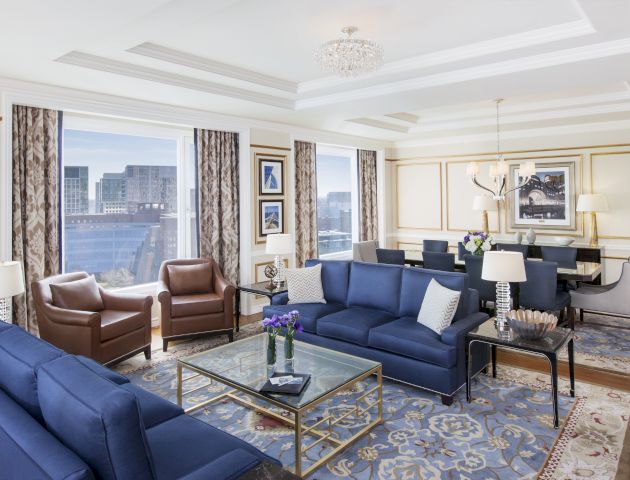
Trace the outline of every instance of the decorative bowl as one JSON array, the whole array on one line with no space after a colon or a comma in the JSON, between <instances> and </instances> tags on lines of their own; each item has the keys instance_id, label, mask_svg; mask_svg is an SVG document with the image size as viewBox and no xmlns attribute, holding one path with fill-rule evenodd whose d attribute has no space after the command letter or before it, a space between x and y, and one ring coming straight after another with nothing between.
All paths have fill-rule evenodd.
<instances>
[{"instance_id":1,"label":"decorative bowl","mask_svg":"<svg viewBox=\"0 0 630 480\"><path fill-rule=\"evenodd\" d=\"M554 240L558 245L563 246L568 246L573 243L575 239L570 237L562 236L558 236L554 237Z\"/></svg>"},{"instance_id":2,"label":"decorative bowl","mask_svg":"<svg viewBox=\"0 0 630 480\"><path fill-rule=\"evenodd\" d=\"M510 327L518 336L525 339L534 340L540 339L544 337L546 333L555 329L557 324L557 317L549 313L529 310L519 310L517 311L511 310L507 316Z\"/></svg>"}]
</instances>

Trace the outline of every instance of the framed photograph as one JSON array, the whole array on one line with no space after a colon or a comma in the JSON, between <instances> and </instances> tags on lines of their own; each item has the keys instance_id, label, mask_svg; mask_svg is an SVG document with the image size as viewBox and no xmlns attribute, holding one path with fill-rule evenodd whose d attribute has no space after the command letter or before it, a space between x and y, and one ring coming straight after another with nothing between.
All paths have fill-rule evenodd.
<instances>
[{"instance_id":1,"label":"framed photograph","mask_svg":"<svg viewBox=\"0 0 630 480\"><path fill-rule=\"evenodd\" d=\"M284 195L284 161L260 157L258 159L258 184L260 195Z\"/></svg>"},{"instance_id":2,"label":"framed photograph","mask_svg":"<svg viewBox=\"0 0 630 480\"><path fill-rule=\"evenodd\" d=\"M265 237L269 234L284 233L284 200L259 200L259 232L262 237Z\"/></svg>"},{"instance_id":3,"label":"framed photograph","mask_svg":"<svg viewBox=\"0 0 630 480\"><path fill-rule=\"evenodd\" d=\"M510 195L509 223L511 228L526 228L560 230L576 230L575 200L576 196L575 185L575 162L566 162L564 163L542 163L536 165L536 173L527 185ZM516 185L521 179L517 165L511 165L510 170L511 185Z\"/></svg>"}]
</instances>

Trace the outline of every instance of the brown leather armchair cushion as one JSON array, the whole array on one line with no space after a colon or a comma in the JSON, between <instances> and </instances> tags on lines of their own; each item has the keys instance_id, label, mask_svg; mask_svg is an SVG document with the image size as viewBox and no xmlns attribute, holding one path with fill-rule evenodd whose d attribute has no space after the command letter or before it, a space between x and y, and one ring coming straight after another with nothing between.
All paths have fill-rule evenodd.
<instances>
[{"instance_id":1,"label":"brown leather armchair cushion","mask_svg":"<svg viewBox=\"0 0 630 480\"><path fill-rule=\"evenodd\" d=\"M101 341L105 341L122 336L144 327L145 321L145 317L143 312L118 311L114 310L104 310L100 312L101 320Z\"/></svg>"},{"instance_id":2,"label":"brown leather armchair cushion","mask_svg":"<svg viewBox=\"0 0 630 480\"><path fill-rule=\"evenodd\" d=\"M213 293L208 293L204 294L184 295L173 296L171 300L171 307L172 317L185 317L195 315L208 314L222 312L224 307L224 302L223 297Z\"/></svg>"},{"instance_id":3,"label":"brown leather armchair cushion","mask_svg":"<svg viewBox=\"0 0 630 480\"><path fill-rule=\"evenodd\" d=\"M68 282L59 283L55 284L51 283L50 288L52 296L52 302L54 306L65 309L74 310L97 312L104 309L104 304L98 286L93 275L88 277Z\"/></svg>"},{"instance_id":4,"label":"brown leather armchair cushion","mask_svg":"<svg viewBox=\"0 0 630 480\"><path fill-rule=\"evenodd\" d=\"M171 295L175 296L197 294L204 294L212 292L212 265L208 262L192 265L167 265Z\"/></svg>"}]
</instances>

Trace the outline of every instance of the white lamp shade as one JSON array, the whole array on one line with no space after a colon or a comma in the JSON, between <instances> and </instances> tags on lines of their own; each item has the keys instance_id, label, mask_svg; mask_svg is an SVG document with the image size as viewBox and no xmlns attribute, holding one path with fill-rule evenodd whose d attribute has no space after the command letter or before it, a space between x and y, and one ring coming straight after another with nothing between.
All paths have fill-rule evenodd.
<instances>
[{"instance_id":1,"label":"white lamp shade","mask_svg":"<svg viewBox=\"0 0 630 480\"><path fill-rule=\"evenodd\" d=\"M476 195L473 200L473 204L472 208L476 211L484 211L482 210L491 211L497 211L498 207L497 206L497 201L492 198L491 196L487 195Z\"/></svg>"},{"instance_id":2,"label":"white lamp shade","mask_svg":"<svg viewBox=\"0 0 630 480\"><path fill-rule=\"evenodd\" d=\"M524 258L521 252L499 251L488 251L483 255L482 279L489 281L514 282L523 282L527 280L525 270Z\"/></svg>"},{"instance_id":3,"label":"white lamp shade","mask_svg":"<svg viewBox=\"0 0 630 480\"><path fill-rule=\"evenodd\" d=\"M22 271L21 263L16 261L11 261L7 262L0 262L0 298L6 298L15 296L24 292L24 281Z\"/></svg>"},{"instance_id":4,"label":"white lamp shade","mask_svg":"<svg viewBox=\"0 0 630 480\"><path fill-rule=\"evenodd\" d=\"M577 206L576 210L579 212L603 212L608 210L608 205L606 196L602 194L581 194L578 198Z\"/></svg>"},{"instance_id":5,"label":"white lamp shade","mask_svg":"<svg viewBox=\"0 0 630 480\"><path fill-rule=\"evenodd\" d=\"M288 254L292 253L293 246L292 235L290 234L268 234L266 242L266 253L268 254L277 255Z\"/></svg>"}]
</instances>

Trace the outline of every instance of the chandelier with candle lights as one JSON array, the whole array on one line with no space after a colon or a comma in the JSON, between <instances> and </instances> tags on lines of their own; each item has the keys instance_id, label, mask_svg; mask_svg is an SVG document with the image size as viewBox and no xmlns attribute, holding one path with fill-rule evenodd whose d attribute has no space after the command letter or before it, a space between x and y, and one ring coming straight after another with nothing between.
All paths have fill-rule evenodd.
<instances>
[{"instance_id":1,"label":"chandelier with candle lights","mask_svg":"<svg viewBox=\"0 0 630 480\"><path fill-rule=\"evenodd\" d=\"M467 168L467 174L474 185L490 193L494 200L504 200L508 194L521 188L528 184L536 172L535 163L531 161L519 166L519 179L517 184L514 188L507 189L507 179L509 171L509 166L502 155L500 145L500 132L499 107L504 99L495 99L496 107L496 123L497 145L497 160L495 165L490 166L490 170L489 174L494 184L492 188L483 185L479 182L478 178L480 171L480 166L478 162L471 162Z\"/></svg>"}]
</instances>

